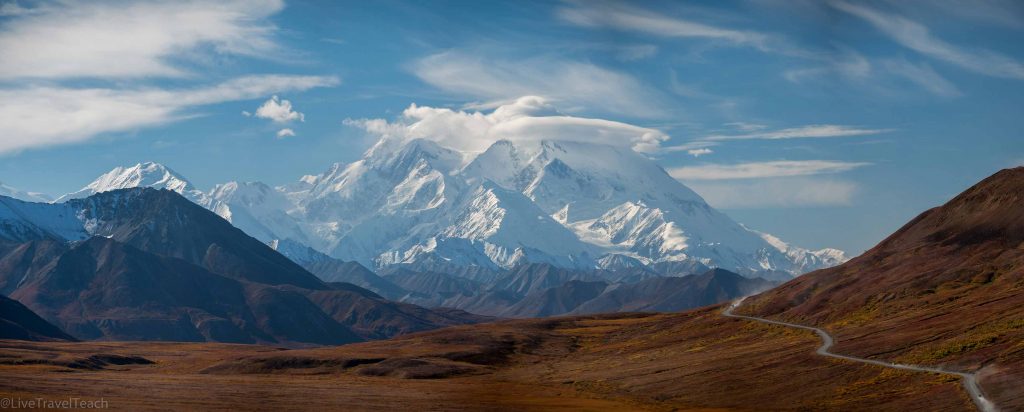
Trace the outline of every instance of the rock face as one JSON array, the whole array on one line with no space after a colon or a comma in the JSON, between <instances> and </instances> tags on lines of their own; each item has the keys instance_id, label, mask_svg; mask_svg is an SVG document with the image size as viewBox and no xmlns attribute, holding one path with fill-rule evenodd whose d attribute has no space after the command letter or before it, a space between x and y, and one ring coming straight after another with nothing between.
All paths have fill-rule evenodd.
<instances>
[{"instance_id":1,"label":"rock face","mask_svg":"<svg viewBox=\"0 0 1024 412\"><path fill-rule=\"evenodd\" d=\"M296 345L338 344L475 321L478 317L456 311L432 311L411 305L391 302L370 291L349 284L329 285L270 247L242 232L220 217L173 192L146 188L117 190L56 204L27 203L0 197L0 290L81 339L207 341Z\"/></svg>"},{"instance_id":2,"label":"rock face","mask_svg":"<svg viewBox=\"0 0 1024 412\"><path fill-rule=\"evenodd\" d=\"M650 267L661 273L686 274L717 266L747 276L787 279L805 272L841 263L847 259L838 249L811 251L790 245L774 237L745 228L717 210L646 157L627 148L600 144L546 140L515 143L500 140L482 153L461 153L428 140L397 141L382 139L359 160L350 164L336 164L321 174L306 176L292 184L274 188L258 182L221 184L206 193L197 191L182 177L160 165L149 163L113 170L76 193L61 197L61 201L116 188L143 186L171 189L207 208L262 242L292 241L336 259L355 262L377 271L395 267L411 267L424 272L501 271L536 263L581 270Z\"/></svg>"},{"instance_id":3,"label":"rock face","mask_svg":"<svg viewBox=\"0 0 1024 412\"><path fill-rule=\"evenodd\" d=\"M1024 382L1024 375L1020 375L1024 362L1019 343L1024 340L1024 179L1024 167L1001 171L963 192L945 204L922 213L866 253L840 266L809 273L768 292L750 299L741 308L750 313L805 322L829 328L838 336L838 351L867 356L883 353L886 359L923 364L946 364L970 370L994 363L1017 371L1016 383Z\"/></svg>"}]
</instances>

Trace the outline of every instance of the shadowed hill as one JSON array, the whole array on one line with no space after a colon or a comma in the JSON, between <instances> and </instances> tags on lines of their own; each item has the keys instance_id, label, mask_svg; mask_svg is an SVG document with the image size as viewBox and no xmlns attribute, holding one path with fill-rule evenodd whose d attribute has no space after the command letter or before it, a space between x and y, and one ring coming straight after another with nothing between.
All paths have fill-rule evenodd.
<instances>
[{"instance_id":1,"label":"shadowed hill","mask_svg":"<svg viewBox=\"0 0 1024 412\"><path fill-rule=\"evenodd\" d=\"M44 341L55 340L74 341L75 339L40 317L19 302L4 296L0 295L0 339L10 339Z\"/></svg>"}]
</instances>

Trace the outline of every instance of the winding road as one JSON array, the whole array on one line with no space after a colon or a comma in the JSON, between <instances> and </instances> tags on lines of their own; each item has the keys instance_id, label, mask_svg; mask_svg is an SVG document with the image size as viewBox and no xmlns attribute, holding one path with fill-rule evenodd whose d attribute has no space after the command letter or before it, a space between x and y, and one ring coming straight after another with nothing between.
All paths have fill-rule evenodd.
<instances>
[{"instance_id":1,"label":"winding road","mask_svg":"<svg viewBox=\"0 0 1024 412\"><path fill-rule=\"evenodd\" d=\"M823 343L817 350L818 355L890 368L923 372L953 375L960 377L962 384L979 410L985 412L994 412L998 410L992 402L985 398L978 383L976 373L967 373L923 366L899 364L839 354L830 351L835 341L833 337L825 331L819 328L749 316L732 314L733 310L740 306L745 298L741 298L733 302L722 312L724 316L813 331L822 339Z\"/></svg>"}]
</instances>

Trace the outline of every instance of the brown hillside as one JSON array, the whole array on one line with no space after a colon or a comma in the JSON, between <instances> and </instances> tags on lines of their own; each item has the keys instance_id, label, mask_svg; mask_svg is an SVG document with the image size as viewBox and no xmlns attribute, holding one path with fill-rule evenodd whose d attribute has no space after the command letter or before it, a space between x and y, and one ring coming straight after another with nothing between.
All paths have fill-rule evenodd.
<instances>
[{"instance_id":1,"label":"brown hillside","mask_svg":"<svg viewBox=\"0 0 1024 412\"><path fill-rule=\"evenodd\" d=\"M1024 403L1024 229L1024 167L1000 171L965 191L944 205L924 212L868 252L840 266L807 274L747 301L739 312L812 324L827 329L838 337L836 352L918 364L946 365L966 371L981 370L982 387L1006 388L1003 402Z\"/></svg>"}]
</instances>

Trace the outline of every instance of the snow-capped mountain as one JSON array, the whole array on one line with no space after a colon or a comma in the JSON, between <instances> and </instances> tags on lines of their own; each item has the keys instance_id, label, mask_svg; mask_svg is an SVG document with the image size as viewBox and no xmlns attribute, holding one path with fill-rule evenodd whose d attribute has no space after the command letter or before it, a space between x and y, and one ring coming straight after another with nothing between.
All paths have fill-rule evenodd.
<instances>
[{"instance_id":1,"label":"snow-capped mountain","mask_svg":"<svg viewBox=\"0 0 1024 412\"><path fill-rule=\"evenodd\" d=\"M772 236L745 228L711 206L650 159L628 148L592 143L556 141L497 142L480 154L463 153L424 139L383 139L355 163L334 165L321 174L303 176L298 182L274 188L261 183L225 183L203 194L185 179L159 164L146 163L127 168L117 168L66 199L117 188L143 186L171 189L211 210L264 243L285 239L310 247L329 256L375 268L402 265L429 267L477 266L492 269L509 269L524 263L546 263L559 267L580 269L654 267L721 267L747 275L787 277L846 261L842 252L834 249L811 251L789 245Z\"/></svg>"},{"instance_id":2,"label":"snow-capped mountain","mask_svg":"<svg viewBox=\"0 0 1024 412\"><path fill-rule=\"evenodd\" d=\"M371 267L434 261L440 263L509 268L525 261L550 263L566 266L591 266L592 247L582 242L568 229L556 221L520 192L483 180L466 180L459 173L464 160L463 154L440 146L432 141L417 139L404 144L382 141L369 151L363 159L346 166L336 165L317 178L307 197L298 204L305 221L322 241L314 247L342 260L354 260Z\"/></svg>"},{"instance_id":3,"label":"snow-capped mountain","mask_svg":"<svg viewBox=\"0 0 1024 412\"><path fill-rule=\"evenodd\" d=\"M797 267L800 273L806 273L817 269L830 267L839 265L849 260L844 251L837 249L829 248L813 251L793 246L772 235L766 233L750 230L759 235L767 242L780 251L786 254Z\"/></svg>"},{"instance_id":4,"label":"snow-capped mountain","mask_svg":"<svg viewBox=\"0 0 1024 412\"><path fill-rule=\"evenodd\" d=\"M140 187L149 187L159 189L166 189L176 192L197 203L202 204L207 201L204 193L196 188L186 179L177 173L163 165L151 162L145 162L129 167L118 167L101 176L78 191L61 196L55 202L64 202L71 199L80 199L99 193L120 189Z\"/></svg>"},{"instance_id":5,"label":"snow-capped mountain","mask_svg":"<svg viewBox=\"0 0 1024 412\"><path fill-rule=\"evenodd\" d=\"M281 239L289 239L306 244L311 243L299 221L288 212L293 208L293 203L284 193L261 182L240 183L236 182L228 182L214 187L209 193L204 195L205 203L199 204L211 210L251 236L265 242Z\"/></svg>"},{"instance_id":6,"label":"snow-capped mountain","mask_svg":"<svg viewBox=\"0 0 1024 412\"><path fill-rule=\"evenodd\" d=\"M0 182L0 196L4 196L20 200L31 202L49 202L53 200L52 198L45 194L36 192L25 192Z\"/></svg>"},{"instance_id":7,"label":"snow-capped mountain","mask_svg":"<svg viewBox=\"0 0 1024 412\"><path fill-rule=\"evenodd\" d=\"M46 239L63 241L87 239L90 235L85 224L77 214L77 210L66 204L33 203L7 197L0 196L0 240L19 242Z\"/></svg>"}]
</instances>

